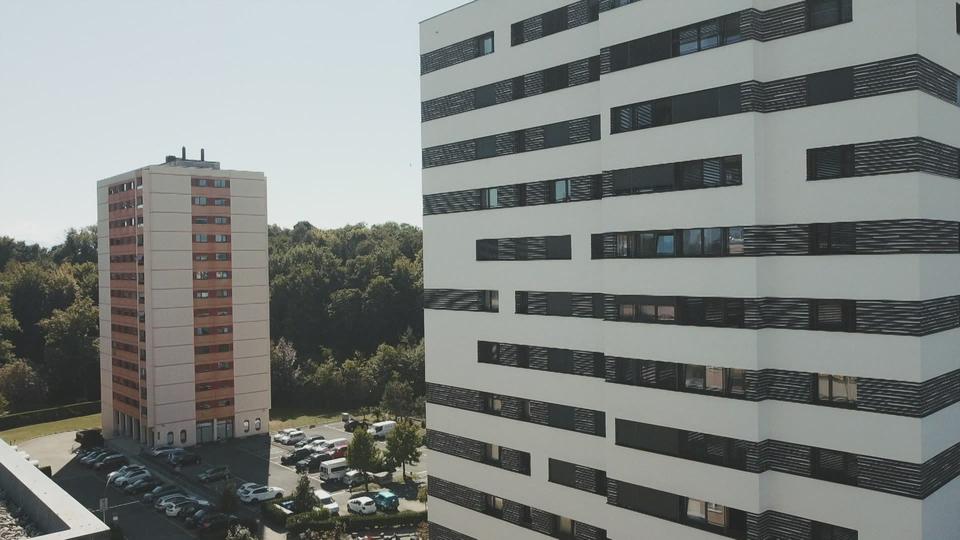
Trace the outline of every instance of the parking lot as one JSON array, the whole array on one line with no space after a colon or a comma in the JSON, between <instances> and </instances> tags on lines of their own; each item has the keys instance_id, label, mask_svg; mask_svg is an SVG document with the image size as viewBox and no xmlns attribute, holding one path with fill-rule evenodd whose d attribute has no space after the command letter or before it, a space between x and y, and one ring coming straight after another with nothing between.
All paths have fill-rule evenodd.
<instances>
[{"instance_id":1,"label":"parking lot","mask_svg":"<svg viewBox=\"0 0 960 540\"><path fill-rule=\"evenodd\" d=\"M293 448L274 443L265 435L195 447L192 451L201 456L201 463L175 470L156 458L139 453L139 447L131 441L119 439L111 441L111 445L131 457L131 461L145 464L163 481L179 485L187 492L217 503L225 480L202 485L196 478L197 474L212 466L227 465L235 483L253 482L282 488L287 495L291 495L299 479L293 465L282 465L279 459ZM102 497L107 497L110 507L108 514L116 517L127 536L133 540L183 537L190 534L181 520L166 517L139 501L139 497L129 496L114 488L106 486L103 475L77 463L71 450L75 445L72 432L33 440L21 445L30 454L53 468L55 481L89 509L96 510ZM312 486L329 492L340 507L341 514L346 514L347 501L363 491L362 485L349 490L338 483L324 483L316 473L309 475ZM424 510L425 506L416 500L417 484L391 486L400 498L400 510ZM308 436L321 435L327 439L348 438L352 435L342 430L340 423L304 429ZM421 483L426 481L427 450L422 448L423 456L420 465L407 468L407 474ZM236 514L243 518L259 519L259 505L244 505ZM264 528L264 538L283 537L280 533ZM380 488L371 483L370 491L374 493ZM381 442L377 445L384 450L386 445ZM398 470L394 477L399 480L400 475Z\"/></svg>"}]
</instances>

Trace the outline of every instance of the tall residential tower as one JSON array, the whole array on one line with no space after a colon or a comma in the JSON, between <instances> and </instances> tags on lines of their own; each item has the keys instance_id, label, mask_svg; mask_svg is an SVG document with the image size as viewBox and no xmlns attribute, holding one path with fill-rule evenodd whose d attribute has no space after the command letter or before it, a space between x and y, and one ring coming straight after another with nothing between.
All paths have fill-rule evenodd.
<instances>
[{"instance_id":1,"label":"tall residential tower","mask_svg":"<svg viewBox=\"0 0 960 540\"><path fill-rule=\"evenodd\" d=\"M477 0L421 23L421 62L425 309L430 463L430 516L435 540L573 538L581 540L696 539L937 540L960 537L960 328L960 109L958 105L960 5L951 0Z\"/></svg>"},{"instance_id":2,"label":"tall residential tower","mask_svg":"<svg viewBox=\"0 0 960 540\"><path fill-rule=\"evenodd\" d=\"M128 436L145 444L186 446L218 439L247 436L268 431L270 396L266 196L266 179L261 172L221 170L218 162L186 159L185 151L181 158L169 156L164 164L148 166L98 182L98 222L100 297L102 418L104 436Z\"/></svg>"}]
</instances>

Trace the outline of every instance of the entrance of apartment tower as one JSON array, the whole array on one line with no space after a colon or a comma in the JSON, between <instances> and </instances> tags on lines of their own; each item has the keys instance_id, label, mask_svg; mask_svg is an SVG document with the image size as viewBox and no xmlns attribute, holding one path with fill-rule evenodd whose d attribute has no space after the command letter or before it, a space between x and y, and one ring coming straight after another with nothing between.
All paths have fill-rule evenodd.
<instances>
[{"instance_id":1,"label":"entrance of apartment tower","mask_svg":"<svg viewBox=\"0 0 960 540\"><path fill-rule=\"evenodd\" d=\"M220 419L216 421L217 431L217 439L221 440L228 439L233 437L233 418L227 419Z\"/></svg>"},{"instance_id":2,"label":"entrance of apartment tower","mask_svg":"<svg viewBox=\"0 0 960 540\"><path fill-rule=\"evenodd\" d=\"M197 443L200 444L214 441L214 423L211 419L210 421L198 422L197 425Z\"/></svg>"}]
</instances>

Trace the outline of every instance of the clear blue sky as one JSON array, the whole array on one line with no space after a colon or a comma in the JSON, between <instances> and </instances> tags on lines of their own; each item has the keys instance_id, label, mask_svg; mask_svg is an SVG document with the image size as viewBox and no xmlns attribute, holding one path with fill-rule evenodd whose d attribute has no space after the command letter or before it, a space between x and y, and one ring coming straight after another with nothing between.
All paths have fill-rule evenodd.
<instances>
[{"instance_id":1,"label":"clear blue sky","mask_svg":"<svg viewBox=\"0 0 960 540\"><path fill-rule=\"evenodd\" d=\"M95 180L158 162L184 145L192 157L204 146L208 159L221 161L223 168L262 170L269 176L269 222L289 226L304 219L324 228L349 223L395 221L421 224L418 21L467 2L463 0L374 0L365 2L322 0L161 0L150 1L108 0L3 0L0 4L0 234L49 245L58 242L66 229L96 223Z\"/></svg>"}]
</instances>

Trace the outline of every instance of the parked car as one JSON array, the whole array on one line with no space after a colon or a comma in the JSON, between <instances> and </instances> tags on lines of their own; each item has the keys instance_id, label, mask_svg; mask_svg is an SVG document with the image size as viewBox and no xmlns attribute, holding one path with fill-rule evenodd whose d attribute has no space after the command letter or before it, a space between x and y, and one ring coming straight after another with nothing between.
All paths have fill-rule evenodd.
<instances>
[{"instance_id":1,"label":"parked car","mask_svg":"<svg viewBox=\"0 0 960 540\"><path fill-rule=\"evenodd\" d=\"M150 477L145 477L124 485L123 489L126 494L139 494L151 490L161 484L157 479Z\"/></svg>"},{"instance_id":2,"label":"parked car","mask_svg":"<svg viewBox=\"0 0 960 540\"><path fill-rule=\"evenodd\" d=\"M75 436L75 442L79 443L83 449L102 445L104 442L101 429L97 428L91 429L78 431Z\"/></svg>"},{"instance_id":3,"label":"parked car","mask_svg":"<svg viewBox=\"0 0 960 540\"><path fill-rule=\"evenodd\" d=\"M164 512L168 504L176 504L189 499L188 496L182 493L176 493L161 497L155 501L154 508L159 512Z\"/></svg>"},{"instance_id":4,"label":"parked car","mask_svg":"<svg viewBox=\"0 0 960 540\"><path fill-rule=\"evenodd\" d=\"M352 487L364 484L366 479L368 482L370 477L369 474L365 475L359 471L354 469L352 469L347 471L344 475L342 479L343 484L348 487Z\"/></svg>"},{"instance_id":5,"label":"parked car","mask_svg":"<svg viewBox=\"0 0 960 540\"><path fill-rule=\"evenodd\" d=\"M284 445L293 445L298 442L303 440L306 438L306 434L302 431L298 430L294 430L293 432L288 433L280 438L279 442Z\"/></svg>"},{"instance_id":6,"label":"parked car","mask_svg":"<svg viewBox=\"0 0 960 540\"><path fill-rule=\"evenodd\" d=\"M203 483L207 483L219 480L230 478L230 471L228 466L216 466L208 469L197 475L198 480Z\"/></svg>"},{"instance_id":7,"label":"parked car","mask_svg":"<svg viewBox=\"0 0 960 540\"><path fill-rule=\"evenodd\" d=\"M219 513L212 508L203 508L190 515L185 518L185 525L189 528L196 528L200 521L204 520L206 516L215 514Z\"/></svg>"},{"instance_id":8,"label":"parked car","mask_svg":"<svg viewBox=\"0 0 960 540\"><path fill-rule=\"evenodd\" d=\"M147 468L145 466L137 464L130 464L124 466L117 470L112 472L107 475L107 483L110 484L119 477L138 470L144 470Z\"/></svg>"},{"instance_id":9,"label":"parked car","mask_svg":"<svg viewBox=\"0 0 960 540\"><path fill-rule=\"evenodd\" d=\"M313 452L308 457L297 462L295 466L297 473L309 472L310 473L319 471L320 465L325 461L332 459L332 454L328 452Z\"/></svg>"},{"instance_id":10,"label":"parked car","mask_svg":"<svg viewBox=\"0 0 960 540\"><path fill-rule=\"evenodd\" d=\"M397 424L395 421L383 421L374 423L367 431L371 435L378 440L384 440L388 434L396 428Z\"/></svg>"},{"instance_id":11,"label":"parked car","mask_svg":"<svg viewBox=\"0 0 960 540\"><path fill-rule=\"evenodd\" d=\"M178 493L180 490L179 486L168 484L159 485L146 493L141 497L141 501L145 503L152 503L157 499L164 496Z\"/></svg>"},{"instance_id":12,"label":"parked car","mask_svg":"<svg viewBox=\"0 0 960 540\"><path fill-rule=\"evenodd\" d=\"M209 502L201 499L188 498L188 499L172 504L166 505L165 510L166 517L175 517L182 516L184 512L188 512L191 514L200 509L201 506L208 507L212 506Z\"/></svg>"},{"instance_id":13,"label":"parked car","mask_svg":"<svg viewBox=\"0 0 960 540\"><path fill-rule=\"evenodd\" d=\"M249 482L240 485L236 490L236 494L239 498L246 492L250 491L259 487L262 487L262 485L254 482Z\"/></svg>"},{"instance_id":14,"label":"parked car","mask_svg":"<svg viewBox=\"0 0 960 540\"><path fill-rule=\"evenodd\" d=\"M100 454L95 458L86 464L90 467L96 469L98 465L108 458L122 456L114 452L105 452Z\"/></svg>"},{"instance_id":15,"label":"parked car","mask_svg":"<svg viewBox=\"0 0 960 540\"><path fill-rule=\"evenodd\" d=\"M260 502L275 499L281 499L284 495L284 491L282 488L271 486L262 486L246 493L240 497L241 501L245 503Z\"/></svg>"},{"instance_id":16,"label":"parked car","mask_svg":"<svg viewBox=\"0 0 960 540\"><path fill-rule=\"evenodd\" d=\"M300 448L320 441L324 441L325 437L321 435L315 435L300 441L295 444L295 448Z\"/></svg>"},{"instance_id":17,"label":"parked car","mask_svg":"<svg viewBox=\"0 0 960 540\"><path fill-rule=\"evenodd\" d=\"M115 454L107 457L95 464L94 468L101 472L110 472L118 469L128 463L128 459L124 455Z\"/></svg>"},{"instance_id":18,"label":"parked car","mask_svg":"<svg viewBox=\"0 0 960 540\"><path fill-rule=\"evenodd\" d=\"M191 452L185 452L171 453L168 460L171 465L176 466L183 466L202 463L199 455Z\"/></svg>"},{"instance_id":19,"label":"parked car","mask_svg":"<svg viewBox=\"0 0 960 540\"><path fill-rule=\"evenodd\" d=\"M114 479L113 484L116 487L120 489L132 482L140 479L152 477L152 475L150 471L146 469L140 469L129 472Z\"/></svg>"},{"instance_id":20,"label":"parked car","mask_svg":"<svg viewBox=\"0 0 960 540\"><path fill-rule=\"evenodd\" d=\"M320 507L330 512L330 514L334 516L339 515L340 510L337 502L333 498L331 494L321 489L316 489L314 493L320 503Z\"/></svg>"},{"instance_id":21,"label":"parked car","mask_svg":"<svg viewBox=\"0 0 960 540\"><path fill-rule=\"evenodd\" d=\"M281 457L281 464L286 465L294 464L303 459L308 457L313 452L311 448L307 447L304 447L296 449L288 454Z\"/></svg>"},{"instance_id":22,"label":"parked car","mask_svg":"<svg viewBox=\"0 0 960 540\"><path fill-rule=\"evenodd\" d=\"M344 431L349 432L353 432L358 429L366 430L370 427L369 423L365 421L352 418L345 422L343 427Z\"/></svg>"},{"instance_id":23,"label":"parked car","mask_svg":"<svg viewBox=\"0 0 960 540\"><path fill-rule=\"evenodd\" d=\"M222 538L225 531L230 527L240 522L237 516L227 514L215 513L205 516L197 525L198 534L204 537L213 537Z\"/></svg>"},{"instance_id":24,"label":"parked car","mask_svg":"<svg viewBox=\"0 0 960 540\"><path fill-rule=\"evenodd\" d=\"M173 446L159 446L154 448L149 451L149 455L156 457L163 458L170 453L179 449Z\"/></svg>"},{"instance_id":25,"label":"parked car","mask_svg":"<svg viewBox=\"0 0 960 540\"><path fill-rule=\"evenodd\" d=\"M281 430L274 434L273 439L274 442L279 442L284 437L293 432L300 431L295 428L286 428Z\"/></svg>"},{"instance_id":26,"label":"parked car","mask_svg":"<svg viewBox=\"0 0 960 540\"><path fill-rule=\"evenodd\" d=\"M376 513L377 509L376 503L369 497L364 496L355 498L349 500L347 506L348 512L363 514L372 514Z\"/></svg>"},{"instance_id":27,"label":"parked car","mask_svg":"<svg viewBox=\"0 0 960 540\"><path fill-rule=\"evenodd\" d=\"M377 508L382 511L394 511L398 509L400 501L398 496L389 490L382 490L376 494L373 498Z\"/></svg>"},{"instance_id":28,"label":"parked car","mask_svg":"<svg viewBox=\"0 0 960 540\"><path fill-rule=\"evenodd\" d=\"M92 466L95 461L101 457L111 454L113 452L106 450L102 449L92 451L84 455L79 461L82 464L86 466Z\"/></svg>"}]
</instances>

